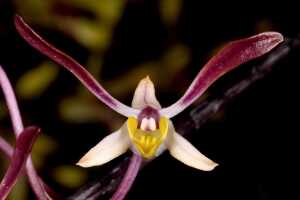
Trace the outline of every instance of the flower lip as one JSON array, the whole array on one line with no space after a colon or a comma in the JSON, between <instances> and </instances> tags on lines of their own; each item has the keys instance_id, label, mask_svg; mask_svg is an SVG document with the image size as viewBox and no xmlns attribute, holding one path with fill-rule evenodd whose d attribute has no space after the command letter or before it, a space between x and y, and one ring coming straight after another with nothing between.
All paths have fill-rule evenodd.
<instances>
[{"instance_id":1,"label":"flower lip","mask_svg":"<svg viewBox=\"0 0 300 200\"><path fill-rule=\"evenodd\" d=\"M167 136L169 128L169 120L165 117L161 117L159 121L159 127L154 130L142 130L144 129L138 127L138 121L137 119L133 117L129 117L126 124L130 140L131 139L133 151L137 152L140 155L145 159L151 159L158 155L158 151L159 147L163 144ZM150 122L152 118L148 119L147 118L147 122ZM143 122L145 122L146 117L144 118Z\"/></svg>"}]
</instances>

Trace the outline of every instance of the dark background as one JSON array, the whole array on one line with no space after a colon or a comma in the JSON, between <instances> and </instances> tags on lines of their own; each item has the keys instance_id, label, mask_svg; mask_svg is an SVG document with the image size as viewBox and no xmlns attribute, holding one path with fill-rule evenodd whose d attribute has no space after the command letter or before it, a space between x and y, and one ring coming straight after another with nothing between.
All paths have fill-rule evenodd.
<instances>
[{"instance_id":1,"label":"dark background","mask_svg":"<svg viewBox=\"0 0 300 200\"><path fill-rule=\"evenodd\" d=\"M215 199L248 200L297 199L294 195L298 184L296 178L299 147L297 138L299 113L298 95L300 52L296 49L285 59L276 64L275 70L267 77L255 84L233 101L223 110L206 123L199 131L189 135L188 139L203 153L220 164L213 172L203 172L187 167L165 153L143 169L138 176L126 199ZM106 81L105 88L109 83L122 90L122 84L117 79L124 79L128 70L135 70L142 64L149 61L158 61L173 44L182 43L189 51L189 62L175 75L162 74L159 78L164 80L155 80L158 97L164 107L176 101L188 86L199 70L220 46L231 40L249 36L263 31L272 30L280 32L287 38L295 38L300 32L300 20L297 11L292 11L298 6L287 1L281 2L243 1L231 4L227 2L223 5L215 1L199 1L183 0L175 23L165 24L161 18L159 1L131 0L126 2L125 8L112 33L111 41L105 50L96 50L82 45L68 34L37 21L34 9L24 12L24 18L29 24L32 19L34 29L54 45L72 56L82 64L86 64L88 58L92 53L101 55L101 71L95 74L97 79ZM45 135L55 143L56 148L45 156L38 170L50 185L62 193L71 194L86 182L96 180L123 159L121 157L106 165L91 169L78 169L74 167L69 169L80 171L87 178L75 186L65 185L54 177L53 170L62 166L73 166L82 155L99 140L113 130L109 124L110 121L117 121L115 129L125 119L107 113L114 112L105 108L101 102L97 102L91 95L85 94L83 98L105 110L101 119L85 120L75 122L63 120L57 107L63 99L73 97L81 84L68 72L57 66L59 72L55 79L40 95L30 98L18 98L25 124L37 124L42 128ZM16 1L0 0L0 63L6 71L14 86L25 72L29 71L47 59L24 42L16 32L13 25L13 17L16 12L20 13L28 0ZM212 94L220 92L224 85L229 85L243 77L245 72L264 58L260 58L241 67L223 78L211 87L208 92ZM93 21L95 16L85 10L75 9L64 1L54 1L56 3L51 12L61 16L82 16ZM11 130L8 115L1 113L0 134L10 139ZM129 90L120 96L117 91L115 97L130 105L133 90ZM137 77L128 77L136 82L146 74L138 74ZM154 65L151 70L160 72L162 66ZM175 124L185 119L176 116ZM186 115L195 104L185 111ZM103 121L103 115L110 118ZM33 195L29 192L28 200Z\"/></svg>"}]
</instances>

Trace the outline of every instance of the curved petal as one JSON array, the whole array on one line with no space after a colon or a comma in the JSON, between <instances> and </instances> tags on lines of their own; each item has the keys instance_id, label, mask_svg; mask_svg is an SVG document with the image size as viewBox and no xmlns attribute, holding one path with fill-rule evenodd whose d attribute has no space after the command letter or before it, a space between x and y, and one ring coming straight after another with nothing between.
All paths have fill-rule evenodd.
<instances>
[{"instance_id":1,"label":"curved petal","mask_svg":"<svg viewBox=\"0 0 300 200\"><path fill-rule=\"evenodd\" d=\"M126 152L130 146L130 140L124 128L122 126L122 128L115 132L107 136L91 149L81 158L77 164L78 165L82 167L90 167L104 164Z\"/></svg>"},{"instance_id":2,"label":"curved petal","mask_svg":"<svg viewBox=\"0 0 300 200\"><path fill-rule=\"evenodd\" d=\"M157 109L160 109L161 107L157 99L156 98L154 85L148 75L147 77L141 80L138 85L135 91L134 96L132 102L132 107L138 109L142 109L146 107L146 106L150 106Z\"/></svg>"},{"instance_id":3,"label":"curved petal","mask_svg":"<svg viewBox=\"0 0 300 200\"><path fill-rule=\"evenodd\" d=\"M24 127L23 128L23 124L20 113L16 98L12 87L8 78L5 72L1 66L0 64L0 86L2 89L7 105L8 109L11 119L15 135L18 136L22 131Z\"/></svg>"},{"instance_id":4,"label":"curved petal","mask_svg":"<svg viewBox=\"0 0 300 200\"><path fill-rule=\"evenodd\" d=\"M23 130L23 124L18 106L12 87L8 78L2 67L0 65L0 85L2 89L9 112L11 119L14 131L14 133L16 137L17 138ZM28 174L30 184L37 198L42 199L47 199L46 195L46 190L44 186L45 185L39 177L33 165L31 158L31 156L29 156L28 160L27 158L26 168L27 176Z\"/></svg>"},{"instance_id":5,"label":"curved petal","mask_svg":"<svg viewBox=\"0 0 300 200\"><path fill-rule=\"evenodd\" d=\"M143 160L142 157L137 154L133 153L127 170L121 182L116 191L113 195L110 200L123 200L130 189L137 175Z\"/></svg>"},{"instance_id":6,"label":"curved petal","mask_svg":"<svg viewBox=\"0 0 300 200\"><path fill-rule=\"evenodd\" d=\"M62 198L47 185L43 182L43 180L39 177L36 177L38 181L42 184L45 189L46 193L42 196L43 195L38 195L41 194L37 191L36 190L35 187L39 187L35 185L39 183L37 182L30 182L31 186L32 184L32 189L36 192L38 192L36 195L38 199L52 199L52 197L55 199L60 199ZM9 159L10 160L12 159L13 153L13 148L4 138L0 137L0 150L4 152ZM27 173L32 175L33 176L32 174L33 173L28 171ZM35 169L31 168L31 171ZM31 180L33 179L28 179ZM37 176L37 174L35 175ZM41 192L43 192L42 190Z\"/></svg>"},{"instance_id":7,"label":"curved petal","mask_svg":"<svg viewBox=\"0 0 300 200\"><path fill-rule=\"evenodd\" d=\"M241 64L258 57L268 52L276 46L283 41L283 37L280 33L274 32L266 32L244 39L243 39L232 42L227 45L208 62L201 70L186 92L177 102L170 106L161 110L160 112L161 114L170 118L176 115L182 111L191 104L215 81L220 77L229 71L235 68Z\"/></svg>"},{"instance_id":8,"label":"curved petal","mask_svg":"<svg viewBox=\"0 0 300 200\"><path fill-rule=\"evenodd\" d=\"M171 155L178 160L187 165L191 167L205 171L210 171L214 169L218 164L209 159L201 153L190 143L184 138L180 135L177 133L175 131L169 140L166 144L166 145L169 150Z\"/></svg>"},{"instance_id":9,"label":"curved petal","mask_svg":"<svg viewBox=\"0 0 300 200\"><path fill-rule=\"evenodd\" d=\"M10 191L16 182L18 177L20 174L28 157L30 153L35 140L40 132L40 129L36 127L30 127L26 128L22 131L17 139L16 143L16 147L14 151L12 156L10 165L4 177L1 182L0 187L0 199L6 199Z\"/></svg>"},{"instance_id":10,"label":"curved petal","mask_svg":"<svg viewBox=\"0 0 300 200\"><path fill-rule=\"evenodd\" d=\"M123 104L111 96L93 77L90 73L77 62L69 56L65 54L48 43L41 37L30 28L23 20L20 16L15 16L15 22L16 28L20 35L33 47L54 61L66 68L78 78L86 88L105 104L117 112L125 116L136 116L139 111Z\"/></svg>"}]
</instances>

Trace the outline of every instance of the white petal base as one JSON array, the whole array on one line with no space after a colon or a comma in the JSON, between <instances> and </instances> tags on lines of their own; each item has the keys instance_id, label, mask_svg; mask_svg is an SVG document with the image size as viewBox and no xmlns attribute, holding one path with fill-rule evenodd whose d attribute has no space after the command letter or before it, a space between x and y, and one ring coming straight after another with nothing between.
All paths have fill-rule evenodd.
<instances>
[{"instance_id":1,"label":"white petal base","mask_svg":"<svg viewBox=\"0 0 300 200\"><path fill-rule=\"evenodd\" d=\"M170 137L168 143L167 141L167 146L169 150L171 155L178 160L187 165L194 168L205 171L210 171L214 169L218 164L209 159L201 153L190 143L184 138L180 135L174 131L173 136Z\"/></svg>"},{"instance_id":2,"label":"white petal base","mask_svg":"<svg viewBox=\"0 0 300 200\"><path fill-rule=\"evenodd\" d=\"M130 141L128 136L126 132L122 131L122 127L121 129L107 136L91 149L81 158L77 164L78 165L82 167L90 167L104 164L115 158L119 156L127 151L130 145Z\"/></svg>"}]
</instances>

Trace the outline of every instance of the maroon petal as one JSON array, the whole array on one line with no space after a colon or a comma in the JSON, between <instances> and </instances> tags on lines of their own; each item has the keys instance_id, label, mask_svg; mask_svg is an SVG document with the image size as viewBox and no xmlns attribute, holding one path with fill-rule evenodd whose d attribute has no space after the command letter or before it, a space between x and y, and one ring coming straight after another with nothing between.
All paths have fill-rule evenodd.
<instances>
[{"instance_id":1,"label":"maroon petal","mask_svg":"<svg viewBox=\"0 0 300 200\"><path fill-rule=\"evenodd\" d=\"M37 127L28 127L23 130L17 139L16 143L16 147L13 153L10 165L4 177L1 182L0 187L0 199L6 199L10 191L16 182L18 177L20 174L29 155L31 151L33 145L37 137L41 130Z\"/></svg>"},{"instance_id":2,"label":"maroon petal","mask_svg":"<svg viewBox=\"0 0 300 200\"><path fill-rule=\"evenodd\" d=\"M191 104L201 95L202 95L209 86L220 77L229 71L235 68L241 64L258 57L263 55L268 52L276 46L283 41L283 37L280 33L274 32L266 32L247 38L235 41L228 44L207 63L201 70L186 92L177 102L170 106L161 110L161 114L169 117L173 117L182 111Z\"/></svg>"},{"instance_id":3,"label":"maroon petal","mask_svg":"<svg viewBox=\"0 0 300 200\"><path fill-rule=\"evenodd\" d=\"M0 136L0 150L4 152L9 159L10 161L12 158L14 149L13 148L7 141ZM61 199L61 196L59 195L55 192L47 185L44 183L42 179L38 177L39 182L43 184L43 188L44 187L46 192L48 193L43 196L46 198L47 194L51 197L55 199ZM36 194L39 199L43 199L43 197L42 196L38 196L39 192L36 193ZM35 185L33 184L31 183L31 185ZM36 190L35 188L34 190Z\"/></svg>"},{"instance_id":4,"label":"maroon petal","mask_svg":"<svg viewBox=\"0 0 300 200\"><path fill-rule=\"evenodd\" d=\"M105 104L117 112L125 116L137 115L138 110L132 108L123 104L114 98L94 79L90 73L77 62L69 56L65 54L48 43L41 37L36 33L25 23L21 17L17 15L15 18L15 22L16 28L20 35L33 47L54 61L66 68L78 78L86 88Z\"/></svg>"},{"instance_id":5,"label":"maroon petal","mask_svg":"<svg viewBox=\"0 0 300 200\"><path fill-rule=\"evenodd\" d=\"M13 89L7 76L0 64L0 85L3 91L4 96L9 112L13 127L15 135L17 139L18 137L23 130L23 124L20 113L15 95ZM31 159L30 156L29 157L26 164L26 170L29 180L31 186L36 196L40 199L47 199L47 198L44 186L45 185L38 176L38 175L34 167Z\"/></svg>"},{"instance_id":6,"label":"maroon petal","mask_svg":"<svg viewBox=\"0 0 300 200\"><path fill-rule=\"evenodd\" d=\"M127 170L121 182L113 196L112 196L110 200L123 200L126 195L130 189L136 177L141 165L143 159L142 158L142 157L136 154L133 154L131 159Z\"/></svg>"}]
</instances>

